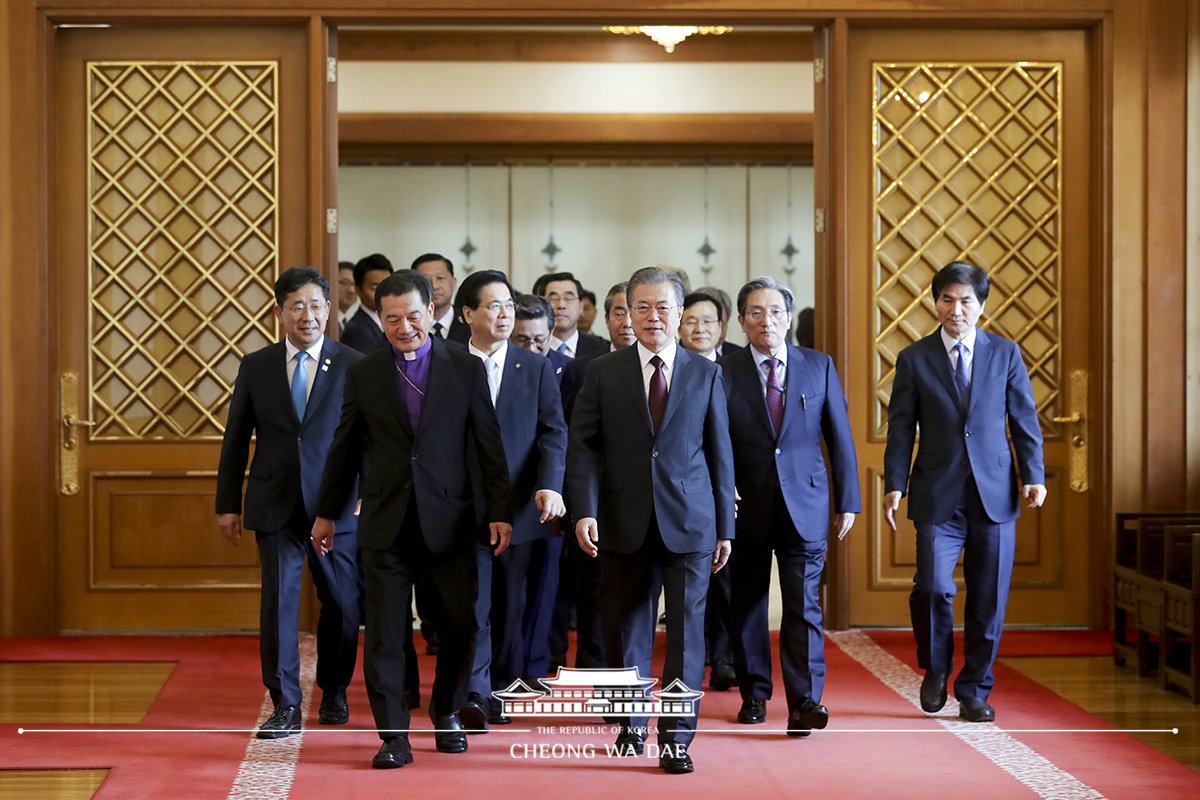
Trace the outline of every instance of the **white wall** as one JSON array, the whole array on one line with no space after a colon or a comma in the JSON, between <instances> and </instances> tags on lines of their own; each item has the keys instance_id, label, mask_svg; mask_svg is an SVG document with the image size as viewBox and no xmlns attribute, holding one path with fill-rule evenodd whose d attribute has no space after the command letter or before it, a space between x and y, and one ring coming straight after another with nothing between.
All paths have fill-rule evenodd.
<instances>
[{"instance_id":1,"label":"white wall","mask_svg":"<svg viewBox=\"0 0 1200 800\"><path fill-rule=\"evenodd\" d=\"M750 277L768 273L792 285L799 309L814 302L812 167L792 167L792 209L789 223L787 198L788 167L709 167L709 240L716 253L710 258L711 271L706 277L698 251L704 240L704 167L556 166L554 170L554 240L561 249L550 271L569 270L599 296L640 267L663 262L686 269L694 287L716 285L732 294ZM549 167L471 167L471 239L477 249L468 265L459 250L466 237L466 168L457 166L342 166L339 171L339 258L354 261L374 251L387 255L397 267L407 266L416 255L433 251L450 256L460 276L469 267L504 270L519 290L528 291L550 262L541 251L549 239ZM790 231L799 253L793 258L794 272L786 273L787 260L780 254ZM739 330L731 339L744 342Z\"/></svg>"}]
</instances>

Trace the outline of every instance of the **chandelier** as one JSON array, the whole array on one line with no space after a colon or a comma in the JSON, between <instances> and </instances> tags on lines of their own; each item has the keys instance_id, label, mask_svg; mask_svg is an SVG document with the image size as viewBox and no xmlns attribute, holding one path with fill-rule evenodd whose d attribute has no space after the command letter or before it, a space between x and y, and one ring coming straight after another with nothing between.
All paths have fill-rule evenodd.
<instances>
[{"instance_id":1,"label":"chandelier","mask_svg":"<svg viewBox=\"0 0 1200 800\"><path fill-rule=\"evenodd\" d=\"M605 26L604 30L612 33L629 35L636 34L644 34L665 48L666 52L670 53L674 51L675 46L691 35L720 35L731 31L733 27L725 26Z\"/></svg>"}]
</instances>

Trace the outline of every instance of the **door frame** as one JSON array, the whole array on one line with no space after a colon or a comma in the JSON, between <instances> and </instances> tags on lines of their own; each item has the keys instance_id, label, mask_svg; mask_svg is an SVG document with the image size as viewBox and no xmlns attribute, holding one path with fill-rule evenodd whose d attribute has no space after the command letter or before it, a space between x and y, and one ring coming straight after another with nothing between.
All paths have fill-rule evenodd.
<instances>
[{"instance_id":1,"label":"door frame","mask_svg":"<svg viewBox=\"0 0 1200 800\"><path fill-rule=\"evenodd\" d=\"M310 255L323 254L331 271L336 265L336 234L326 234L326 209L336 208L337 159L335 89L326 82L326 58L334 54L337 24L461 23L466 24L603 24L617 17L632 22L684 23L696 21L696 12L673 10L536 10L522 13L492 8L464 8L446 12L404 9L327 11L350 1L329 0L318 8L242 11L231 3L227 9L136 9L98 4L86 9L53 7L54 0L27 0L9 13L5 44L11 45L8 62L38 65L31 75L0 74L0 90L9 109L20 99L35 113L5 123L5 136L36 141L36 158L10 159L7 179L0 178L0 200L25 199L29 204L10 204L1 234L4 257L34 267L18 301L11 296L16 272L6 267L0 299L0 357L8 364L20 353L19 382L12 369L0 370L0 497L0 636L54 634L57 630L58 493L56 476L58 452L56 233L53 226L55 113L56 24L291 24L308 26L310 103ZM706 8L727 24L812 25L818 31L817 50L826 61L826 82L817 87L814 138L816 207L826 209L826 233L817 235L816 297L827 311L817 315L817 341L845 376L848 352L847 129L847 46L855 28L867 26L1078 28L1088 32L1093 80L1089 161L1097 178L1091 206L1094 291L1090 299L1092 455L1090 507L1093 545L1089 565L1089 619L1093 628L1107 626L1112 538L1107 529L1113 517L1112 480L1112 177L1114 29L1111 10L1059 12L1031 2L1029 10L938 13L824 9L790 14L777 9L753 11L728 0L729 12ZM848 562L844 543L834 543L829 556L828 626L840 629L849 627Z\"/></svg>"}]
</instances>

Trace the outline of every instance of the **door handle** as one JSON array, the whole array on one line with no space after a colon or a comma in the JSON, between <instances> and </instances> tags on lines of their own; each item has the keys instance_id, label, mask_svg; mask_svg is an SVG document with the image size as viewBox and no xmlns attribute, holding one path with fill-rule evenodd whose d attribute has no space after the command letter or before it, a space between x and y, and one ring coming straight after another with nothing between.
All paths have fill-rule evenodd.
<instances>
[{"instance_id":1,"label":"door handle","mask_svg":"<svg viewBox=\"0 0 1200 800\"><path fill-rule=\"evenodd\" d=\"M1070 374L1066 395L1071 411L1068 415L1052 417L1053 422L1072 425L1068 458L1069 466L1069 485L1072 491L1079 493L1086 492L1089 488L1088 465L1088 425L1082 410L1087 408L1088 394L1088 376L1085 370L1075 370Z\"/></svg>"},{"instance_id":2,"label":"door handle","mask_svg":"<svg viewBox=\"0 0 1200 800\"><path fill-rule=\"evenodd\" d=\"M1057 416L1052 418L1052 421L1059 423L1079 423L1083 418L1080 412L1076 411L1068 416Z\"/></svg>"},{"instance_id":3,"label":"door handle","mask_svg":"<svg viewBox=\"0 0 1200 800\"><path fill-rule=\"evenodd\" d=\"M60 375L60 492L65 495L76 495L79 491L79 449L76 428L95 426L96 422L79 418L78 399L78 376L72 372L65 372Z\"/></svg>"}]
</instances>

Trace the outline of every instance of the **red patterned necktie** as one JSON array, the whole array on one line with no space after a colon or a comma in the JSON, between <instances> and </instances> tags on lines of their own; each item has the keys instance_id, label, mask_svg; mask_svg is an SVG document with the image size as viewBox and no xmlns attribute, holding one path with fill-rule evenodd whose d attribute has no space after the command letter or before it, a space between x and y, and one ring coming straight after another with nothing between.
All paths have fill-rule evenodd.
<instances>
[{"instance_id":1,"label":"red patterned necktie","mask_svg":"<svg viewBox=\"0 0 1200 800\"><path fill-rule=\"evenodd\" d=\"M778 369L783 366L777 358L765 359L768 369L766 385L766 403L776 436L780 434L783 418L783 391L780 385Z\"/></svg>"},{"instance_id":2,"label":"red patterned necktie","mask_svg":"<svg viewBox=\"0 0 1200 800\"><path fill-rule=\"evenodd\" d=\"M649 386L648 401L649 410L655 434L657 435L667 403L668 389L664 369L664 363L660 357L656 355L649 361L656 369L651 377Z\"/></svg>"}]
</instances>

